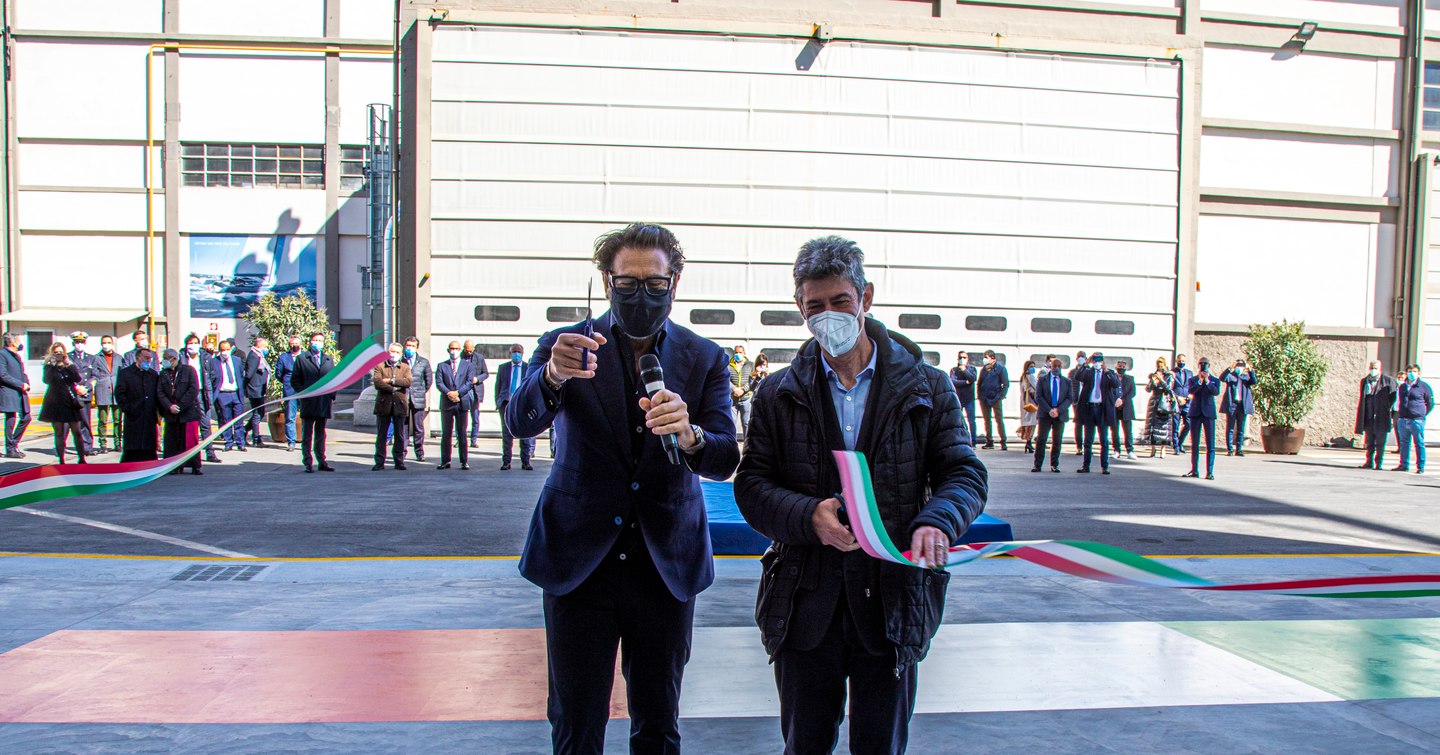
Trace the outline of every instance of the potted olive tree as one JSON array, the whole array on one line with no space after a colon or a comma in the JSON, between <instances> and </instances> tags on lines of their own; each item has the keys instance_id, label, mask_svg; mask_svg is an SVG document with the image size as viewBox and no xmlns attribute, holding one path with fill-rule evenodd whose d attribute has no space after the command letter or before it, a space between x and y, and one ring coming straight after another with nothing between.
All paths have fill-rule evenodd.
<instances>
[{"instance_id":1,"label":"potted olive tree","mask_svg":"<svg viewBox=\"0 0 1440 755\"><path fill-rule=\"evenodd\" d=\"M255 334L268 340L270 344L270 352L265 357L271 368L271 378L266 395L268 401L282 398L281 386L276 376L276 368L279 356L287 351L290 337L298 334L307 345L311 333L324 332L328 334L325 350L338 364L340 357L334 332L330 330L329 318L325 310L319 307L303 292L297 292L283 297L278 297L273 293L266 293L241 316ZM274 442L281 443L285 442L285 422L283 405L276 405L269 410L267 421Z\"/></svg>"},{"instance_id":2,"label":"potted olive tree","mask_svg":"<svg viewBox=\"0 0 1440 755\"><path fill-rule=\"evenodd\" d=\"M1319 395L1328 364L1314 343L1306 336L1303 322L1291 323L1283 321L1266 325L1251 325L1242 348L1257 377L1253 392L1255 407L1262 420L1261 437L1264 452L1272 454L1297 454L1304 441L1304 429L1299 425L1312 409Z\"/></svg>"}]
</instances>

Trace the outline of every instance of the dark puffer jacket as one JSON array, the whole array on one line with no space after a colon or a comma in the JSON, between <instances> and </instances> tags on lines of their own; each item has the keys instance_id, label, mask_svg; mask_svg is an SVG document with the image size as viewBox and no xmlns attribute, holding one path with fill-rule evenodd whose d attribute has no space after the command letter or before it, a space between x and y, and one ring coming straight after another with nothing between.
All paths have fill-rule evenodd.
<instances>
[{"instance_id":1,"label":"dark puffer jacket","mask_svg":"<svg viewBox=\"0 0 1440 755\"><path fill-rule=\"evenodd\" d=\"M736 499L747 522L775 542L765 558L756 616L767 652L773 657L793 631L812 637L834 614L821 608L822 615L794 615L796 606L826 604L812 598L824 591L842 592L852 605L866 603L877 588L880 604L859 614L874 617L873 636L882 636L895 647L897 668L922 660L941 621L949 575L885 562L856 551L844 554L820 543L811 520L817 505L841 489L831 450L843 447L843 441L827 437L831 396L822 391L823 370L817 344L812 339L802 347L791 365L763 382L757 392L749 434L736 482ZM856 450L865 451L884 527L899 549L908 550L914 529L928 524L958 540L983 509L987 494L987 471L972 450L956 394L946 374L924 363L918 346L867 317L866 330L877 350L877 370Z\"/></svg>"}]
</instances>

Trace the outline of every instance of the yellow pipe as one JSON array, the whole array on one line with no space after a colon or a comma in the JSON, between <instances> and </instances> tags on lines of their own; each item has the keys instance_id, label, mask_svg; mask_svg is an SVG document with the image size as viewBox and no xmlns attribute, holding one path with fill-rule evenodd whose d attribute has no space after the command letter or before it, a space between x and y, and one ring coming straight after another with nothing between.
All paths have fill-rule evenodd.
<instances>
[{"instance_id":1,"label":"yellow pipe","mask_svg":"<svg viewBox=\"0 0 1440 755\"><path fill-rule=\"evenodd\" d=\"M154 269L153 183L151 179L151 171L153 163L153 67L154 57L157 52L192 50L264 52L296 54L300 53L321 55L336 54L395 56L393 51L337 46L311 47L281 47L277 46L161 43L150 45L145 62L145 127L146 139L144 179L146 196L146 256L145 260L147 303L147 331L153 343L155 336L154 320L155 302ZM173 255L177 250L168 251ZM168 190L178 190L177 186Z\"/></svg>"}]
</instances>

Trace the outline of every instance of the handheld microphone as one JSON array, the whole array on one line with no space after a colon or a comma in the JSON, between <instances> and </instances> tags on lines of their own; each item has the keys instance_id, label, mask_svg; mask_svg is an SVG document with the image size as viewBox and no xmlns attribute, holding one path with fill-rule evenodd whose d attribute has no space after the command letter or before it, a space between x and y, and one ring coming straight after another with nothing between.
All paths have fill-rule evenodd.
<instances>
[{"instance_id":1,"label":"handheld microphone","mask_svg":"<svg viewBox=\"0 0 1440 755\"><path fill-rule=\"evenodd\" d=\"M654 354L643 354L639 361L641 382L643 383L646 395L653 399L656 393L665 388L663 377L663 371L658 359ZM671 464L676 466L681 463L677 437L673 432L660 436L661 444Z\"/></svg>"}]
</instances>

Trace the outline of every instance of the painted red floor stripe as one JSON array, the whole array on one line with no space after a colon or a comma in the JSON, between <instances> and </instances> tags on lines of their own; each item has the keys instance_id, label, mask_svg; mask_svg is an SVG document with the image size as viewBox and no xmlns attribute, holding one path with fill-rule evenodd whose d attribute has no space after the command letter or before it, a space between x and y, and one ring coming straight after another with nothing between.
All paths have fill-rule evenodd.
<instances>
[{"instance_id":1,"label":"painted red floor stripe","mask_svg":"<svg viewBox=\"0 0 1440 755\"><path fill-rule=\"evenodd\" d=\"M540 629L496 630L274 631L60 631L0 655L0 722L63 723L273 723L544 720L547 688L544 637ZM625 718L623 682L617 677L610 715Z\"/></svg>"}]
</instances>

